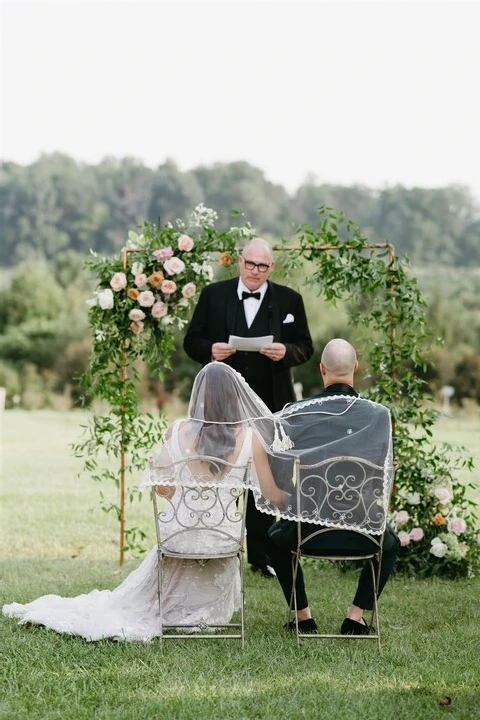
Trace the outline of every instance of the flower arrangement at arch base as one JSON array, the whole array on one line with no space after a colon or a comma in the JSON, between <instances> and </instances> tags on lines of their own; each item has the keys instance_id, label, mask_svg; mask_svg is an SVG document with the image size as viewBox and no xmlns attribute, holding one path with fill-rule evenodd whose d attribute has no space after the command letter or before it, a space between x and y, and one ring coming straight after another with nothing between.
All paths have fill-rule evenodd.
<instances>
[{"instance_id":1,"label":"flower arrangement at arch base","mask_svg":"<svg viewBox=\"0 0 480 720\"><path fill-rule=\"evenodd\" d=\"M84 467L96 481L112 480L122 493L123 474L133 474L137 485L151 447L160 441L166 425L165 418L139 412L136 384L138 378L137 359L143 359L153 376L161 378L165 369L169 368L175 333L187 324L190 310L204 286L214 279L215 267L228 266L237 260L239 245L256 234L248 222L221 233L215 229L216 212L200 204L188 218L161 226L148 222L129 232L126 245L116 258L102 257L93 252L86 265L97 277L98 285L93 298L87 302L93 343L90 365L82 380L84 398L108 401L109 415L94 415L89 426L85 427L83 439L74 446L75 454L85 458ZM132 549L143 551L142 542L146 534L139 528L131 527L125 530L121 551ZM102 488L100 494L103 511L114 511L123 525L123 501L109 500ZM98 457L101 450L122 464L119 471L108 462L101 468ZM127 491L131 502L137 494L135 489Z\"/></svg>"},{"instance_id":2,"label":"flower arrangement at arch base","mask_svg":"<svg viewBox=\"0 0 480 720\"><path fill-rule=\"evenodd\" d=\"M392 514L391 521L397 532L402 548L397 563L398 569L416 577L437 575L452 578L477 576L480 566L480 531L478 527L478 504L467 495L474 485L457 479L455 471L468 467L470 460L465 458L463 448L448 446L443 451L449 455L440 456L433 452L435 473L423 471L423 484L410 482L415 474L415 462L409 483L400 485L397 489L395 499L395 510ZM421 487L421 492L411 489Z\"/></svg>"}]
</instances>

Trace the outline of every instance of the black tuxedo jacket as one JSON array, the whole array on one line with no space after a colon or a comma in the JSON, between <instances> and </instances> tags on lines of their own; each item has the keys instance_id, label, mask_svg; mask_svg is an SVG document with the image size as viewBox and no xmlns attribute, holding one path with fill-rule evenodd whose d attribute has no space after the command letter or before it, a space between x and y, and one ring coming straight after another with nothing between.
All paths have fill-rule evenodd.
<instances>
[{"instance_id":1,"label":"black tuxedo jacket","mask_svg":"<svg viewBox=\"0 0 480 720\"><path fill-rule=\"evenodd\" d=\"M295 399L292 379L291 368L309 360L313 353L313 345L308 326L303 300L300 294L290 288L268 281L269 289L263 302L268 302L270 332L273 336L273 342L283 343L286 347L285 357L279 362L269 361L275 404L275 409L280 409L287 403ZM238 277L209 284L202 291L185 336L183 347L188 356L203 365L211 361L211 347L214 342L228 342L229 336L234 333L236 313L244 310L238 298ZM292 319L292 322L283 322Z\"/></svg>"}]
</instances>

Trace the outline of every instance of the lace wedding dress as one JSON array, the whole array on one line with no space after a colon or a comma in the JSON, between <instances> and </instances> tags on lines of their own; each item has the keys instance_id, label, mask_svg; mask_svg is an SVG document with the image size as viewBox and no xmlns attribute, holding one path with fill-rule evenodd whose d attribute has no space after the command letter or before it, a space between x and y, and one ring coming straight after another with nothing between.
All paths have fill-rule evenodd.
<instances>
[{"instance_id":1,"label":"lace wedding dress","mask_svg":"<svg viewBox=\"0 0 480 720\"><path fill-rule=\"evenodd\" d=\"M80 636L91 642L107 638L123 641L148 641L159 634L159 609L157 591L157 548L154 547L138 568L131 573L115 590L96 590L71 598L54 595L46 595L26 604L13 603L2 607L3 614L19 620L20 624L29 623L38 624L62 633ZM212 559L201 565L198 561L167 558L164 573L163 619L165 623L176 625L203 623L221 624L229 622L235 610L241 606L239 558ZM237 461L238 466L246 462L251 452L251 433L246 432ZM178 424L174 423L171 451L179 459L182 452L178 443ZM203 536L201 549L205 550L205 537ZM192 552L198 548L192 547Z\"/></svg>"}]
</instances>

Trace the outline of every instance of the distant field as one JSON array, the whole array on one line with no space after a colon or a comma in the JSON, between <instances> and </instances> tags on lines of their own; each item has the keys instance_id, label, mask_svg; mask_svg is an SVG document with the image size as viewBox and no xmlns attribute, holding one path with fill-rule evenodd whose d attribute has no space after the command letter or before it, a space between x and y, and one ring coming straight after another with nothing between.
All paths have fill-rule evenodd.
<instances>
[{"instance_id":1,"label":"distant field","mask_svg":"<svg viewBox=\"0 0 480 720\"><path fill-rule=\"evenodd\" d=\"M2 422L3 495L2 508L6 522L2 524L7 533L2 550L8 555L18 553L29 556L76 555L98 557L117 553L117 522L112 513L106 515L99 508L99 486L87 476L76 477L82 471L82 461L74 456L69 446L80 438L81 425L87 423L88 413L81 411L68 412L11 410L3 413ZM480 503L480 413L472 415L459 414L442 418L435 427L434 437L438 441L464 445L474 458L476 467L472 473L464 471L460 478L475 485L469 494ZM149 499L145 497L142 502L127 507L127 524L138 524L150 531L154 530ZM112 501L117 501L117 492L113 484L101 488ZM17 497L20 489L28 502L19 507ZM154 541L152 533L148 540Z\"/></svg>"}]
</instances>

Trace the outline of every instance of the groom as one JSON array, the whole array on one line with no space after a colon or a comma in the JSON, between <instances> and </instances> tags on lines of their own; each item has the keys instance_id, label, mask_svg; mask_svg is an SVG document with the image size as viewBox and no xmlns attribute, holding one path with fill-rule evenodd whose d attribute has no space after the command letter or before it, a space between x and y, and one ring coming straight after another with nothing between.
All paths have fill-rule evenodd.
<instances>
[{"instance_id":1,"label":"groom","mask_svg":"<svg viewBox=\"0 0 480 720\"><path fill-rule=\"evenodd\" d=\"M254 238L246 244L240 255L238 264L240 277L212 283L202 291L185 336L183 347L189 357L204 365L214 360L226 362L241 374L272 412L281 410L284 405L295 400L291 368L309 360L314 352L302 296L290 288L272 282L268 279L274 267L272 248L264 239ZM266 577L274 576L265 547L266 532L275 518L257 511L251 492L248 492L246 519L248 561L254 570ZM229 342L230 334L246 338L273 336L273 341L264 344L258 352L236 350Z\"/></svg>"}]
</instances>

